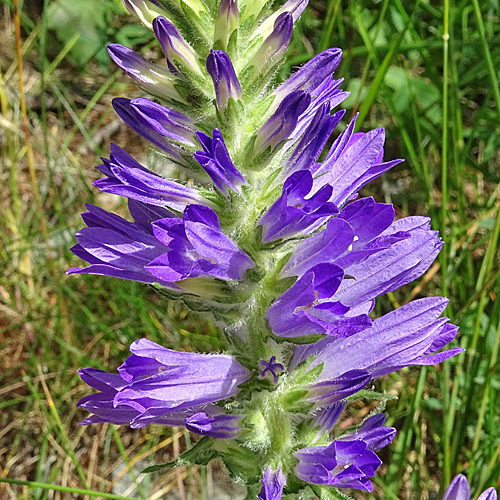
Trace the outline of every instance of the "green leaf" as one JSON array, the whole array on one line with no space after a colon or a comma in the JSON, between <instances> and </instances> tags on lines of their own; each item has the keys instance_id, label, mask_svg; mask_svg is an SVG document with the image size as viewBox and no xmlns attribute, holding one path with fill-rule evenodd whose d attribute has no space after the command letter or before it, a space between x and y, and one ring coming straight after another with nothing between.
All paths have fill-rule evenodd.
<instances>
[{"instance_id":1,"label":"green leaf","mask_svg":"<svg viewBox=\"0 0 500 500\"><path fill-rule=\"evenodd\" d=\"M123 45L132 47L150 42L153 38L152 32L145 27L141 25L132 24L128 24L121 27L118 31L115 36L116 42Z\"/></svg>"},{"instance_id":2,"label":"green leaf","mask_svg":"<svg viewBox=\"0 0 500 500\"><path fill-rule=\"evenodd\" d=\"M218 452L214 450L212 446L215 439L208 437L204 437L189 450L179 456L178 458L171 462L165 464L153 466L146 468L142 473L149 473L158 471L167 468L171 468L179 466L195 464L200 465L205 465L210 461L218 456Z\"/></svg>"},{"instance_id":3,"label":"green leaf","mask_svg":"<svg viewBox=\"0 0 500 500\"><path fill-rule=\"evenodd\" d=\"M493 229L495 226L495 218L492 217L479 221L478 225L487 229Z\"/></svg>"},{"instance_id":4,"label":"green leaf","mask_svg":"<svg viewBox=\"0 0 500 500\"><path fill-rule=\"evenodd\" d=\"M251 450L241 446L231 441L218 439L214 445L217 450L219 456L224 463L231 477L238 482L249 485L257 483L262 478L262 468L259 460L260 456Z\"/></svg>"},{"instance_id":5,"label":"green leaf","mask_svg":"<svg viewBox=\"0 0 500 500\"><path fill-rule=\"evenodd\" d=\"M396 112L400 114L404 112L409 108L410 100L410 91L405 70L401 68L391 67L386 73L384 81L387 86L393 90L392 99Z\"/></svg>"},{"instance_id":6,"label":"green leaf","mask_svg":"<svg viewBox=\"0 0 500 500\"><path fill-rule=\"evenodd\" d=\"M347 109L352 109L358 100L358 93L359 95L359 101L362 102L366 96L368 89L363 87L360 94L360 89L362 84L361 79L357 78L351 78L347 84L346 82L346 90L350 92L350 94L343 102L342 106Z\"/></svg>"},{"instance_id":7,"label":"green leaf","mask_svg":"<svg viewBox=\"0 0 500 500\"><path fill-rule=\"evenodd\" d=\"M94 56L101 64L108 64L109 59L104 48L107 42L107 32L112 23L112 17L116 7L111 0L88 0L84 3L70 0L57 0L48 7L48 27L56 32L57 38L64 43L68 42L74 35L76 25L81 35L78 41L70 51L74 63L80 66L85 66Z\"/></svg>"}]
</instances>

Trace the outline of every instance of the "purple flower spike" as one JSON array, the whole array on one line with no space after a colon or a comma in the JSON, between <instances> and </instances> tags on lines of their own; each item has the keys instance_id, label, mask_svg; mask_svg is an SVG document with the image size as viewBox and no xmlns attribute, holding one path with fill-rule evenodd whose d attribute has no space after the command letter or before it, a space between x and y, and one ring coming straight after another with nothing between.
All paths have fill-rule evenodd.
<instances>
[{"instance_id":1,"label":"purple flower spike","mask_svg":"<svg viewBox=\"0 0 500 500\"><path fill-rule=\"evenodd\" d=\"M140 87L150 94L166 100L174 100L185 103L185 101L176 89L174 84L177 79L170 71L148 61L134 51L124 46L117 44L110 44L107 49L110 56L115 63Z\"/></svg>"},{"instance_id":2,"label":"purple flower spike","mask_svg":"<svg viewBox=\"0 0 500 500\"><path fill-rule=\"evenodd\" d=\"M359 369L368 371L374 378L411 365L431 365L439 363L463 351L458 347L437 353L444 343L452 340L459 328L448 324L448 318L439 318L448 303L447 299L439 297L415 300L375 320L373 326L346 338L334 338L328 337L313 344L296 347L290 368L292 369L312 355L317 355L309 367L312 368L324 362L319 381L333 379L351 370Z\"/></svg>"},{"instance_id":3,"label":"purple flower spike","mask_svg":"<svg viewBox=\"0 0 500 500\"><path fill-rule=\"evenodd\" d=\"M169 283L162 281L147 271L145 267L153 260L168 251L167 247L153 236L150 222L146 226L129 222L118 216L92 205L87 205L88 211L81 215L88 227L82 229L76 233L77 244L70 250L76 255L91 265L85 268L71 268L67 274L96 274L120 278L147 283L159 283L164 286L172 286ZM155 218L168 217L169 213L165 210L157 207L155 216L152 212L151 217Z\"/></svg>"},{"instance_id":4,"label":"purple flower spike","mask_svg":"<svg viewBox=\"0 0 500 500\"><path fill-rule=\"evenodd\" d=\"M324 334L342 337L346 337L370 327L372 323L367 314L362 314L352 317L345 317L350 309L337 301L327 300L334 296L344 276L344 271L339 267L333 264L322 264L314 267L305 274L288 290L275 300L268 310L266 316L270 326L275 334L285 337L294 337L315 334Z\"/></svg>"},{"instance_id":5,"label":"purple flower spike","mask_svg":"<svg viewBox=\"0 0 500 500\"><path fill-rule=\"evenodd\" d=\"M281 500L284 487L286 483L286 477L283 473L280 466L277 470L275 470L269 466L266 470L263 477L262 482L263 486L258 496L258 500Z\"/></svg>"},{"instance_id":6,"label":"purple flower spike","mask_svg":"<svg viewBox=\"0 0 500 500\"><path fill-rule=\"evenodd\" d=\"M275 92L276 97L275 104L280 102L289 94L299 90L305 90L316 96L315 91L323 82L329 78L338 66L342 58L342 50L338 48L332 48L324 51L317 55L304 65L282 84L278 88Z\"/></svg>"},{"instance_id":7,"label":"purple flower spike","mask_svg":"<svg viewBox=\"0 0 500 500\"><path fill-rule=\"evenodd\" d=\"M458 474L452 481L449 486L442 500L470 500L471 496L469 484L465 476ZM497 494L495 489L492 487L487 489L483 492L479 496L477 500L497 500Z\"/></svg>"},{"instance_id":8,"label":"purple flower spike","mask_svg":"<svg viewBox=\"0 0 500 500\"><path fill-rule=\"evenodd\" d=\"M260 362L264 369L259 372L260 377L264 378L268 371L273 377L273 381L275 385L278 381L278 373L284 372L284 366L280 363L276 363L276 356L272 356L269 362L262 360Z\"/></svg>"},{"instance_id":9,"label":"purple flower spike","mask_svg":"<svg viewBox=\"0 0 500 500\"><path fill-rule=\"evenodd\" d=\"M169 130L166 128L167 124L167 116L171 110L164 108L164 116L161 124L158 120L153 120L144 115L137 107L133 106L132 100L124 98L115 98L112 102L115 111L119 116L128 126L162 150L177 160L183 163L185 162L182 155L184 151L181 147L171 141L170 137L174 137L177 141L180 137L178 129L182 129L184 124L177 124ZM175 112L171 112L169 121L175 121ZM184 115L178 114L182 117L187 119ZM156 104L157 108L162 108L162 107ZM183 142L189 144L185 139Z\"/></svg>"},{"instance_id":10,"label":"purple flower spike","mask_svg":"<svg viewBox=\"0 0 500 500\"><path fill-rule=\"evenodd\" d=\"M103 164L96 168L108 177L94 182L95 186L99 187L102 191L122 196L152 205L162 206L182 212L189 203L204 204L208 203L196 190L173 181L168 180L145 168L122 149L114 144L111 144L111 154L109 160L103 158Z\"/></svg>"},{"instance_id":11,"label":"purple flower spike","mask_svg":"<svg viewBox=\"0 0 500 500\"><path fill-rule=\"evenodd\" d=\"M253 78L257 77L259 74L266 75L275 64L281 60L287 49L291 39L293 28L293 16L288 12L283 12L276 20L274 24L274 28L272 32L264 41L261 46L248 64L249 68L253 66Z\"/></svg>"},{"instance_id":12,"label":"purple flower spike","mask_svg":"<svg viewBox=\"0 0 500 500\"><path fill-rule=\"evenodd\" d=\"M197 136L203 148L203 151L197 151L193 154L195 158L205 170L219 190L226 196L228 196L228 187L239 192L239 185L246 184L246 180L233 164L221 133L219 129L214 129L212 138L201 132L197 132Z\"/></svg>"},{"instance_id":13,"label":"purple flower spike","mask_svg":"<svg viewBox=\"0 0 500 500\"><path fill-rule=\"evenodd\" d=\"M300 116L307 108L311 102L311 98L309 94L303 91L298 91L288 95L283 100L276 111L257 132L254 148L255 152L261 152L270 146L272 150L279 144L289 138L295 129Z\"/></svg>"},{"instance_id":14,"label":"purple flower spike","mask_svg":"<svg viewBox=\"0 0 500 500\"><path fill-rule=\"evenodd\" d=\"M222 232L219 223L216 213L208 207L199 205L188 205L184 212L184 219L163 219L152 224L155 237L168 247L168 251L148 264L146 268L152 275L163 281L172 282L202 276L211 276L227 280L239 280L247 270L254 266L250 257Z\"/></svg>"},{"instance_id":15,"label":"purple flower spike","mask_svg":"<svg viewBox=\"0 0 500 500\"><path fill-rule=\"evenodd\" d=\"M295 469L296 475L302 480L315 484L320 484L342 488L352 488L372 492L373 488L369 478L374 476L375 472L382 463L375 453L367 448L367 444L361 440L335 441L328 446L316 446L299 449L294 455L299 461Z\"/></svg>"},{"instance_id":16,"label":"purple flower spike","mask_svg":"<svg viewBox=\"0 0 500 500\"><path fill-rule=\"evenodd\" d=\"M186 428L190 431L201 435L218 438L231 439L236 438L241 431L239 424L241 417L232 415L223 415L225 414L211 416L205 412L199 412L186 418L185 421Z\"/></svg>"},{"instance_id":17,"label":"purple flower spike","mask_svg":"<svg viewBox=\"0 0 500 500\"><path fill-rule=\"evenodd\" d=\"M284 184L281 196L259 220L257 224L263 227L262 241L266 243L294 235L305 230L314 224L338 213L337 206L329 202L333 188L327 185L310 196L313 185L313 179L311 173L307 170L301 170L291 175Z\"/></svg>"},{"instance_id":18,"label":"purple flower spike","mask_svg":"<svg viewBox=\"0 0 500 500\"><path fill-rule=\"evenodd\" d=\"M185 40L174 25L164 17L158 16L152 23L154 32L161 46L166 57L169 68L173 73L179 73L178 63L181 63L181 73L183 68L188 68L202 78L205 76L199 61L197 53L194 50Z\"/></svg>"},{"instance_id":19,"label":"purple flower spike","mask_svg":"<svg viewBox=\"0 0 500 500\"><path fill-rule=\"evenodd\" d=\"M216 100L218 108L222 113L227 106L230 98L237 99L241 98L241 90L240 85L229 56L221 50L212 50L207 59L207 69L213 81L216 95Z\"/></svg>"}]
</instances>

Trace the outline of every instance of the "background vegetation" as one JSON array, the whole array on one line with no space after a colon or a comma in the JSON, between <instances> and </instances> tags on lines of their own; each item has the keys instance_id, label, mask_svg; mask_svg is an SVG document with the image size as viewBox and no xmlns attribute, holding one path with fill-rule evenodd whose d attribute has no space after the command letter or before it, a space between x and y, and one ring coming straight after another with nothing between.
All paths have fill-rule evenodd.
<instances>
[{"instance_id":1,"label":"background vegetation","mask_svg":"<svg viewBox=\"0 0 500 500\"><path fill-rule=\"evenodd\" d=\"M161 476L139 474L146 465L165 461L190 444L188 433L153 427L137 431L109 426L77 427L85 414L74 405L89 389L78 379L77 368L86 366L113 369L124 360L130 341L143 335L175 349L198 350L220 349L219 332L183 310L166 303L146 286L97 276L67 277L64 270L80 263L68 250L81 223L79 215L89 201L120 212L122 202L91 187L99 155L107 155L110 140L125 147L140 160L147 154L147 145L116 118L109 103L114 96L138 96L138 91L109 61L104 48L109 41L128 44L152 59L161 57L150 33L129 17L117 0L39 0L20 3L21 40L27 133L23 127L12 0L0 0L0 162L1 188L0 367L0 498L61 499L74 498L223 499L223 472L216 467L174 471ZM416 297L442 293L451 297L448 316L461 327L457 342L468 351L438 367L404 370L380 380L379 388L399 398L387 401L388 422L400 430L393 446L386 450L373 499L440 499L444 486L457 471L467 473L474 492L500 485L500 371L498 361L500 340L500 268L497 248L500 229L500 99L498 76L500 65L500 11L498 0L378 0L314 0L299 23L281 75L326 47L341 46L345 55L339 72L352 94L346 102L348 118L358 109L361 130L384 126L388 136L386 158L403 157L407 160L364 192L396 205L399 215L428 214L446 242L439 259L422 279L379 301L380 312ZM372 410L369 402L352 410L362 415ZM228 498L239 498L237 492L228 492Z\"/></svg>"}]
</instances>

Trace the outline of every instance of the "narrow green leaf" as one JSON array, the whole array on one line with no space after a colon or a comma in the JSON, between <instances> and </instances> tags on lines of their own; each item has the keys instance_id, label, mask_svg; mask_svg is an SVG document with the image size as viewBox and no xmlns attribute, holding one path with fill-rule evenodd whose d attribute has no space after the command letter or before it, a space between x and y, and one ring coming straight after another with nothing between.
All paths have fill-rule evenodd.
<instances>
[{"instance_id":1,"label":"narrow green leaf","mask_svg":"<svg viewBox=\"0 0 500 500\"><path fill-rule=\"evenodd\" d=\"M204 437L189 450L182 454L176 459L174 461L159 465L149 467L144 470L143 473L149 473L158 471L167 468L171 468L179 466L196 464L199 465L205 465L219 454L212 448L215 438Z\"/></svg>"},{"instance_id":2,"label":"narrow green leaf","mask_svg":"<svg viewBox=\"0 0 500 500\"><path fill-rule=\"evenodd\" d=\"M385 401L390 400L397 400L398 398L397 396L385 393L374 391L366 390L362 390L347 398L346 399L350 401L363 399L374 400L381 400Z\"/></svg>"}]
</instances>

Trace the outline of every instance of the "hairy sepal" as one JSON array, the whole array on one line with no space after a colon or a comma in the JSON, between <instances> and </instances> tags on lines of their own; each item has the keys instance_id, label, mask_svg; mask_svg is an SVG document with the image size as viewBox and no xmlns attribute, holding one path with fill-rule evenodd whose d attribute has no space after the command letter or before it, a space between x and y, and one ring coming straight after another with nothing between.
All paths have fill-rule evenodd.
<instances>
[{"instance_id":1,"label":"hairy sepal","mask_svg":"<svg viewBox=\"0 0 500 500\"><path fill-rule=\"evenodd\" d=\"M396 400L399 398L395 395L369 390L361 390L354 394L346 398L347 401L352 401L364 399L365 400L377 400L385 402L389 400Z\"/></svg>"},{"instance_id":2,"label":"hairy sepal","mask_svg":"<svg viewBox=\"0 0 500 500\"><path fill-rule=\"evenodd\" d=\"M308 367L314 358L315 357L311 356L301 365L295 370L296 372L294 376L294 385L301 387L306 386L315 382L323 370L324 364L322 363L319 364L312 369L309 370Z\"/></svg>"},{"instance_id":3,"label":"hairy sepal","mask_svg":"<svg viewBox=\"0 0 500 500\"><path fill-rule=\"evenodd\" d=\"M304 389L298 389L296 390L291 390L286 393L281 400L283 406L288 412L295 413L305 413L314 406L313 405L304 401L304 399L307 395L308 391Z\"/></svg>"}]
</instances>

